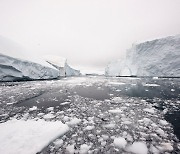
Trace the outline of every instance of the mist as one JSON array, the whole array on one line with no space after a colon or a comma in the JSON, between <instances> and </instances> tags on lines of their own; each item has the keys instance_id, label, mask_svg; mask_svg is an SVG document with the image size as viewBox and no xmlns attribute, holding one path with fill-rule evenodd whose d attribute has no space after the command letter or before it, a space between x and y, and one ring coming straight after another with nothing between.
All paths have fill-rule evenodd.
<instances>
[{"instance_id":1,"label":"mist","mask_svg":"<svg viewBox=\"0 0 180 154\"><path fill-rule=\"evenodd\" d=\"M67 58L69 64L77 68L100 70L103 70L106 65L110 61L124 57L127 49L130 48L133 43L138 43L172 35L180 34L180 20L179 16L180 12L180 0L153 0L149 1L141 0L115 0L111 1L105 0L75 0L25 0L0 0L0 35L16 42L25 49L23 55L29 55L40 56L50 54ZM17 50L17 55L20 54Z\"/></svg>"}]
</instances>

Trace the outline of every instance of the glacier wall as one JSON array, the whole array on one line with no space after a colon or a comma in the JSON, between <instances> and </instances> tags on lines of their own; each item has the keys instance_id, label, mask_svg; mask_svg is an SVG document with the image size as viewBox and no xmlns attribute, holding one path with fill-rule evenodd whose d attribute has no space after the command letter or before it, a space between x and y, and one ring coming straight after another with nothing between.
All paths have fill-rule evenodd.
<instances>
[{"instance_id":1,"label":"glacier wall","mask_svg":"<svg viewBox=\"0 0 180 154\"><path fill-rule=\"evenodd\" d=\"M1 54L0 55L0 81L9 81L26 80L49 79L53 79L59 77L59 71L55 69L41 65L37 63L22 60Z\"/></svg>"},{"instance_id":2,"label":"glacier wall","mask_svg":"<svg viewBox=\"0 0 180 154\"><path fill-rule=\"evenodd\" d=\"M152 40L154 41L149 41L135 45L133 45L131 49L128 50L125 59L120 59L109 63L106 68L105 71L105 75L108 76L161 76L167 76L171 77L172 76L180 77L180 35L176 35L178 36L172 36L160 39Z\"/></svg>"}]
</instances>

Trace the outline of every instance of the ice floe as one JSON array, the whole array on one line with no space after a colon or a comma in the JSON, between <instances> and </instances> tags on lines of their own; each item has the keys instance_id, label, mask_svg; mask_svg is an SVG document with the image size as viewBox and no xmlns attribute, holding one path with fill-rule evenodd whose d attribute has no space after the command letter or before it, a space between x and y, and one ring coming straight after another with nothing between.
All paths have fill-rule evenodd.
<instances>
[{"instance_id":1,"label":"ice floe","mask_svg":"<svg viewBox=\"0 0 180 154\"><path fill-rule=\"evenodd\" d=\"M16 120L14 119L0 124L0 142L1 144L0 149L0 153L5 153L12 154L16 153L21 154L27 153L25 154L30 154L39 152L45 147L52 141L58 137L65 134L69 129L69 127L65 124L61 123L60 121L56 122L47 122L43 120L33 121L35 120L29 120L25 121L21 120Z\"/></svg>"}]
</instances>

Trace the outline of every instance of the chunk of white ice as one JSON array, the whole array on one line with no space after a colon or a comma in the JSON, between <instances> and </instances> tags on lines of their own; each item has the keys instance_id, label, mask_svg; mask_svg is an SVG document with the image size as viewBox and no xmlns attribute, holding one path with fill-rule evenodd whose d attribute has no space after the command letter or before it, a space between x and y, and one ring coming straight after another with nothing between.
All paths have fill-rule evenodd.
<instances>
[{"instance_id":1,"label":"chunk of white ice","mask_svg":"<svg viewBox=\"0 0 180 154\"><path fill-rule=\"evenodd\" d=\"M148 149L145 143L143 142L135 142L130 146L128 147L128 151L136 154L147 154L148 153Z\"/></svg>"},{"instance_id":2,"label":"chunk of white ice","mask_svg":"<svg viewBox=\"0 0 180 154\"><path fill-rule=\"evenodd\" d=\"M115 138L113 144L114 142L114 146L118 148L125 148L126 144L127 146L127 141L122 137L117 137L119 138Z\"/></svg>"},{"instance_id":3,"label":"chunk of white ice","mask_svg":"<svg viewBox=\"0 0 180 154\"><path fill-rule=\"evenodd\" d=\"M1 144L0 149L0 153L5 154L12 154L16 153L21 154L30 154L39 152L45 147L52 141L65 133L69 130L69 127L61 122L60 121L56 122L49 122L42 120L35 121L33 120L29 120L25 121L21 120L11 120L0 124L0 142Z\"/></svg>"}]
</instances>

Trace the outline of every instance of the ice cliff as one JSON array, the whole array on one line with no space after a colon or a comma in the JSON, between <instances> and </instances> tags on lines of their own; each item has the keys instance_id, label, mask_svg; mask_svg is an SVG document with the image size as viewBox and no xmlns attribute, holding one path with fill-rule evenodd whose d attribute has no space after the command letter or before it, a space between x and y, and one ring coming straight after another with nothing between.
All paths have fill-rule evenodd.
<instances>
[{"instance_id":1,"label":"ice cliff","mask_svg":"<svg viewBox=\"0 0 180 154\"><path fill-rule=\"evenodd\" d=\"M8 81L27 80L48 79L52 79L57 78L61 76L73 76L80 75L80 71L76 70L72 68L67 64L67 60L65 58L61 58L56 56L48 56L46 60L42 57L39 57L34 53L26 51L22 46L15 42L9 39L2 36L0 36L0 81Z\"/></svg>"},{"instance_id":2,"label":"ice cliff","mask_svg":"<svg viewBox=\"0 0 180 154\"><path fill-rule=\"evenodd\" d=\"M41 65L37 63L32 62L23 60L0 54L0 81L12 81L23 80L46 79L50 79L57 78L59 75L59 71L46 66Z\"/></svg>"},{"instance_id":3,"label":"ice cliff","mask_svg":"<svg viewBox=\"0 0 180 154\"><path fill-rule=\"evenodd\" d=\"M161 76L169 76L169 77L173 76L180 77L180 35L176 35L178 36L172 36L160 39L149 41L135 45L133 45L131 49L127 50L127 53L125 58L124 59L120 59L109 63L106 68L105 71L105 75L108 76Z\"/></svg>"}]
</instances>

